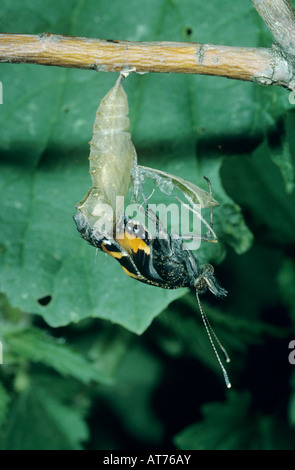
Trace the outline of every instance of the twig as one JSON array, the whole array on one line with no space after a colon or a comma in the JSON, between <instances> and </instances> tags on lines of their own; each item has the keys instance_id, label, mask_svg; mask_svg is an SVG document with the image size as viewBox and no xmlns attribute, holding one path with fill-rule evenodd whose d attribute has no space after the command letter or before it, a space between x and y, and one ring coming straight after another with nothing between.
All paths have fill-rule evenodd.
<instances>
[{"instance_id":1,"label":"twig","mask_svg":"<svg viewBox=\"0 0 295 470\"><path fill-rule=\"evenodd\" d=\"M286 59L277 70L277 79L281 73L283 82L286 82L286 78L289 77L287 87L289 89L295 91L295 11L290 0L251 0L254 6L272 33L275 42L274 43L272 49L277 55ZM287 69L283 68L287 65Z\"/></svg>"},{"instance_id":2,"label":"twig","mask_svg":"<svg viewBox=\"0 0 295 470\"><path fill-rule=\"evenodd\" d=\"M111 72L132 69L139 73L151 72L172 73L185 73L215 75L236 79L258 82L264 84L274 84L275 80L273 52L269 49L244 48L194 43L154 42L140 42L112 41L44 34L36 36L32 35L2 34L0 38L0 61L14 63L29 63L65 67L92 69L99 71ZM284 69L284 63L279 66Z\"/></svg>"},{"instance_id":3,"label":"twig","mask_svg":"<svg viewBox=\"0 0 295 470\"><path fill-rule=\"evenodd\" d=\"M269 48L236 47L196 43L174 42L134 42L111 40L105 40L57 35L44 33L40 35L10 34L0 34L0 62L19 63L26 63L64 67L91 69L107 72L115 72L133 70L139 73L155 72L162 73L183 73L212 75L254 82L265 85L277 85L285 87L291 90L295 89L295 12L289 0L252 0L255 7L273 33L276 42L276 46Z\"/></svg>"},{"instance_id":4,"label":"twig","mask_svg":"<svg viewBox=\"0 0 295 470\"><path fill-rule=\"evenodd\" d=\"M282 48L286 52L294 56L295 56L295 11L290 0L252 0L254 6L272 33L276 44Z\"/></svg>"}]
</instances>

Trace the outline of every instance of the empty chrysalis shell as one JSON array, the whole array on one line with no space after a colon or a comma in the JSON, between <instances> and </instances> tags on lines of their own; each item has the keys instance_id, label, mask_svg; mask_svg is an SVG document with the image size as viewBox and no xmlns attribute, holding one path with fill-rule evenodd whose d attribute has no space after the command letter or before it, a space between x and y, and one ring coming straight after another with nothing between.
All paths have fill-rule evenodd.
<instances>
[{"instance_id":1,"label":"empty chrysalis shell","mask_svg":"<svg viewBox=\"0 0 295 470\"><path fill-rule=\"evenodd\" d=\"M93 135L90 145L90 155L89 157L90 167L89 171L92 179L92 186L81 202L76 207L92 227L97 219L96 208L101 204L108 204L116 214L116 196L126 196L128 189L133 161L136 161L136 153L129 130L129 120L128 116L129 110L127 96L122 86L122 76L120 76L115 85L102 100L98 108L95 119L93 129Z\"/></svg>"}]
</instances>

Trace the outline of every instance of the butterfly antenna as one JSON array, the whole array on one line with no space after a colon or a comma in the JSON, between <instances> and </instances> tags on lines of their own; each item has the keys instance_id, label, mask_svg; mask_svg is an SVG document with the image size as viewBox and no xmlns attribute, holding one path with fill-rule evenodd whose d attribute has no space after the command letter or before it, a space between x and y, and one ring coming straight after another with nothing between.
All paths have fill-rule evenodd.
<instances>
[{"instance_id":1,"label":"butterfly antenna","mask_svg":"<svg viewBox=\"0 0 295 470\"><path fill-rule=\"evenodd\" d=\"M210 331L211 331L218 344L221 348L224 353L226 358L226 362L229 362L229 358L225 350L221 344L213 330L205 313L201 304L199 297L198 292L196 292L196 296L201 314L204 325L210 341L211 345L216 356L220 366L223 373L223 374L227 388L231 388L231 385L227 372L222 363L219 355L217 351L213 340Z\"/></svg>"},{"instance_id":2,"label":"butterfly antenna","mask_svg":"<svg viewBox=\"0 0 295 470\"><path fill-rule=\"evenodd\" d=\"M224 354L226 363L228 363L230 362L230 358L225 348L220 341L215 332L207 316L206 315L206 320L212 334L216 342L223 353Z\"/></svg>"},{"instance_id":3,"label":"butterfly antenna","mask_svg":"<svg viewBox=\"0 0 295 470\"><path fill-rule=\"evenodd\" d=\"M206 240L209 242L210 241L215 243L218 241L217 236L211 225L211 217L210 220L210 224L203 218L201 214L188 204L183 202L181 199L176 196L174 196L175 198L181 205L189 210L195 214L204 224L207 228L208 229L207 236L208 237ZM213 239L211 240L209 239L210 235L211 236L212 233Z\"/></svg>"},{"instance_id":4,"label":"butterfly antenna","mask_svg":"<svg viewBox=\"0 0 295 470\"><path fill-rule=\"evenodd\" d=\"M151 194L148 198L147 198L144 192L143 185L141 181L140 180L139 185L143 199L143 204L145 205L148 217L155 223L156 227L156 238L157 236L158 238L160 229L164 232L163 233L167 234L167 231L156 213L150 208L148 203L148 199L152 197L155 191L155 189L154 188Z\"/></svg>"}]
</instances>

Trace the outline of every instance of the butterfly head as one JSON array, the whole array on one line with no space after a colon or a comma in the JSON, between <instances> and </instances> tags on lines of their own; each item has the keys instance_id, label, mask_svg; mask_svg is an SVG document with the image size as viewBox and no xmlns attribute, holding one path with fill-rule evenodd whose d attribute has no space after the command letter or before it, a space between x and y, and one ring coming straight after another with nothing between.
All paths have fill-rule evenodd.
<instances>
[{"instance_id":1,"label":"butterfly head","mask_svg":"<svg viewBox=\"0 0 295 470\"><path fill-rule=\"evenodd\" d=\"M198 276L195 281L194 286L197 293L204 293L209 289L216 297L221 298L227 296L227 291L220 286L214 275L214 270L213 266L209 264L205 264L200 268L200 272Z\"/></svg>"}]
</instances>

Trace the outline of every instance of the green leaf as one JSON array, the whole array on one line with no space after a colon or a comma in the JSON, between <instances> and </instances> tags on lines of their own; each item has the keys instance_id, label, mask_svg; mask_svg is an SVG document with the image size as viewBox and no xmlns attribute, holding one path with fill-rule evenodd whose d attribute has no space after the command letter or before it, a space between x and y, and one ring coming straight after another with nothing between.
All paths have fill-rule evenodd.
<instances>
[{"instance_id":1,"label":"green leaf","mask_svg":"<svg viewBox=\"0 0 295 470\"><path fill-rule=\"evenodd\" d=\"M170 292L144 285L127 278L118 264L85 244L76 231L72 218L75 204L83 197L90 185L88 170L89 142L96 108L101 99L115 82L116 75L40 66L1 64L1 79L3 86L3 103L0 108L0 197L2 201L0 241L0 284L11 305L24 311L43 316L50 326L61 326L89 317L102 318L119 324L140 335L155 317L175 299L185 294L182 289ZM197 254L201 261L219 262L225 257L227 243L242 254L251 246L252 236L245 223L239 206L225 194L219 174L220 156L232 152L225 143L229 130L233 141L238 142L241 135L247 135L253 144L284 109L290 106L284 90L272 89L266 92L260 87L219 78L165 74L151 74L140 76L133 74L124 85L129 97L132 135L141 164L174 174L206 189L201 183L203 175L210 177L213 187L213 195L222 205L216 212L215 230L220 241L219 246L203 245ZM107 10L103 0L61 5L55 2L42 6L35 0L25 9L19 0L12 3L7 1L2 2L1 31L35 34L47 32L93 37L133 40L185 40L246 46L260 45L261 40L270 44L270 38L252 5L240 0L224 0L223 7L228 13L226 17L220 16L219 2L186 1L164 2L153 0L140 4L133 0L127 4L117 0Z\"/></svg>"},{"instance_id":2,"label":"green leaf","mask_svg":"<svg viewBox=\"0 0 295 470\"><path fill-rule=\"evenodd\" d=\"M289 402L288 410L290 426L291 425L294 429L295 425L295 375L294 370L291 376L291 394ZM294 351L293 349L288 351L290 352L290 353Z\"/></svg>"},{"instance_id":3,"label":"green leaf","mask_svg":"<svg viewBox=\"0 0 295 470\"><path fill-rule=\"evenodd\" d=\"M294 262L290 259L284 259L281 265L281 269L278 275L278 281L279 287L282 297L283 302L288 308L290 312L293 323L295 325L295 294L294 290L295 280L295 267Z\"/></svg>"},{"instance_id":4,"label":"green leaf","mask_svg":"<svg viewBox=\"0 0 295 470\"><path fill-rule=\"evenodd\" d=\"M0 298L0 336L4 343L4 364L0 368L0 397L1 449L80 449L82 445L92 449L157 448L172 448L171 436L178 432L175 442L180 449L208 448L245 449L294 449L295 408L293 367L288 361L288 343L294 332L294 157L295 153L294 108L289 102L289 91L279 87L264 87L251 83L215 77L179 74L131 74L124 82L130 105L131 132L140 164L173 174L207 190L203 175L210 177L214 198L222 204L214 210L214 228L220 243L203 243L196 253L200 263L212 262L221 285L230 292L223 303L208 294L201 301L212 325L231 357L228 371L234 388L227 394L221 372L200 317L195 297L187 295L170 306L172 301L186 293L185 288L170 292L142 284L127 277L115 260L87 245L78 234L72 219L76 206L91 185L88 170L89 144L95 112L101 99L115 83L118 74L6 63L0 65L3 102L0 106L0 289L4 294L4 307ZM249 0L227 0L219 0L148 0L112 1L98 0L59 2L1 0L0 31L32 34L51 33L136 41L186 41L254 47L270 47L273 38ZM147 191L151 203L172 201L159 191L153 193L152 181ZM62 332L47 328L40 316L52 327L63 326ZM141 333L152 323L151 328L140 339L131 332ZM115 383L104 385L109 377L117 379ZM64 334L66 342L53 338ZM85 424L86 411L89 432ZM153 320L167 306L167 310Z\"/></svg>"},{"instance_id":5,"label":"green leaf","mask_svg":"<svg viewBox=\"0 0 295 470\"><path fill-rule=\"evenodd\" d=\"M245 223L241 208L236 204L234 199L230 198L225 192L223 187L222 180L220 175L223 162L223 159L215 157L211 159L209 166L206 160L201 160L201 168L204 168L203 172L206 173L212 182L216 196L221 205L222 210L214 212L214 223L218 227L219 239L223 245L225 241L229 245L239 254L243 254L251 248L253 242L254 236Z\"/></svg>"},{"instance_id":6,"label":"green leaf","mask_svg":"<svg viewBox=\"0 0 295 470\"><path fill-rule=\"evenodd\" d=\"M0 429L2 429L2 428L5 423L7 416L10 403L11 400L9 395L5 387L0 383Z\"/></svg>"},{"instance_id":7,"label":"green leaf","mask_svg":"<svg viewBox=\"0 0 295 470\"><path fill-rule=\"evenodd\" d=\"M251 409L250 395L246 393L239 393L232 391L228 393L228 400L224 403L210 403L203 406L202 409L204 417L203 421L192 425L180 432L174 439L176 446L182 450L266 450L293 449L294 434L286 427L279 427L276 415L270 416L255 413L255 410Z\"/></svg>"},{"instance_id":8,"label":"green leaf","mask_svg":"<svg viewBox=\"0 0 295 470\"><path fill-rule=\"evenodd\" d=\"M135 344L126 356L119 369L115 386L101 389L100 393L109 405L112 410L117 414L124 426L130 433L134 437L143 441L147 440L153 445L159 443L163 437L163 425L160 418L155 414L153 403L153 397L163 373L162 364L143 348Z\"/></svg>"},{"instance_id":9,"label":"green leaf","mask_svg":"<svg viewBox=\"0 0 295 470\"><path fill-rule=\"evenodd\" d=\"M294 163L289 144L289 140L285 139L282 144L282 147L279 147L279 149L271 154L271 157L273 161L279 168L281 172L283 179L285 183L285 188L287 193L292 193L294 189L294 178L295 172Z\"/></svg>"},{"instance_id":10,"label":"green leaf","mask_svg":"<svg viewBox=\"0 0 295 470\"><path fill-rule=\"evenodd\" d=\"M97 369L80 354L72 350L65 344L61 341L53 338L41 330L34 328L22 329L7 331L4 337L5 345L13 354L18 356L23 360L25 359L43 363L51 367L63 375L69 375L84 383L88 383L94 381L104 383L110 383L110 378Z\"/></svg>"},{"instance_id":11,"label":"green leaf","mask_svg":"<svg viewBox=\"0 0 295 470\"><path fill-rule=\"evenodd\" d=\"M15 402L10 416L8 429L4 438L1 444L1 448L8 450L76 450L81 449L81 441L85 441L88 437L88 430L80 412L73 407L66 406L51 396L49 392L32 385L21 393Z\"/></svg>"},{"instance_id":12,"label":"green leaf","mask_svg":"<svg viewBox=\"0 0 295 470\"><path fill-rule=\"evenodd\" d=\"M251 216L248 222L254 232L260 234L265 243L270 244L274 243L286 246L294 241L294 236L293 229L295 222L294 210L293 209L295 202L295 192L287 193L283 179L279 169L273 163L270 157L271 148L265 139L262 144L258 147L249 158L232 157L225 160L222 169L222 178L229 193Z\"/></svg>"},{"instance_id":13,"label":"green leaf","mask_svg":"<svg viewBox=\"0 0 295 470\"><path fill-rule=\"evenodd\" d=\"M229 396L230 401L226 404L222 403L211 403L203 406L202 410L204 417L203 422L194 424L182 431L175 437L174 441L178 448L184 450L227 450L240 449L244 447L251 434L252 430L248 427L243 427L244 422L247 418L249 403L249 397L246 396L242 398L242 403L235 393Z\"/></svg>"}]
</instances>

